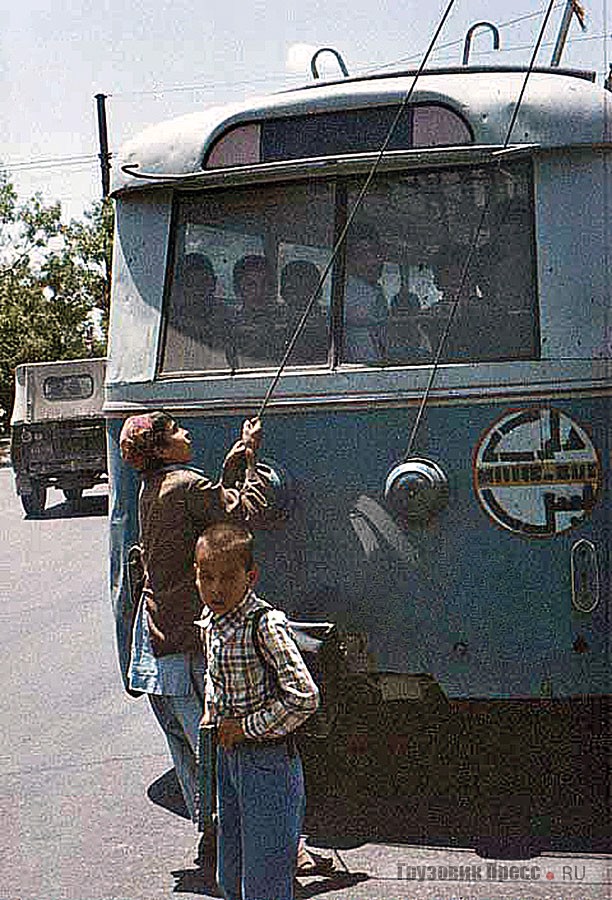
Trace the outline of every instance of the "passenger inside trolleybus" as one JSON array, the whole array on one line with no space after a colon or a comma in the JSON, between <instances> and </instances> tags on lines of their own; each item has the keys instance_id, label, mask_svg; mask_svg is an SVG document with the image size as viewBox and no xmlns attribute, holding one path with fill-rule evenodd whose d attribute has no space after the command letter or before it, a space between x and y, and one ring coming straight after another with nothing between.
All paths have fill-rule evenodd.
<instances>
[{"instance_id":1,"label":"passenger inside trolleybus","mask_svg":"<svg viewBox=\"0 0 612 900\"><path fill-rule=\"evenodd\" d=\"M238 306L228 319L227 358L231 370L272 366L279 360L284 340L284 325L279 319L279 305L274 294L273 270L266 256L255 254L248 254L239 259L233 267L233 285Z\"/></svg>"},{"instance_id":2,"label":"passenger inside trolleybus","mask_svg":"<svg viewBox=\"0 0 612 900\"><path fill-rule=\"evenodd\" d=\"M282 270L280 281L280 293L285 305L286 327L286 344L290 341L319 282L320 272L316 264L307 260L298 259L287 263ZM325 362L327 355L327 323L325 315L317 299L311 308L307 319L289 359L289 364L309 363L313 364Z\"/></svg>"},{"instance_id":3,"label":"passenger inside trolleybus","mask_svg":"<svg viewBox=\"0 0 612 900\"><path fill-rule=\"evenodd\" d=\"M377 233L369 224L354 225L347 239L347 253L344 322L344 362L382 362L387 358L388 340L387 323L389 312L385 294L379 282L383 266L383 249Z\"/></svg>"},{"instance_id":4,"label":"passenger inside trolleybus","mask_svg":"<svg viewBox=\"0 0 612 900\"><path fill-rule=\"evenodd\" d=\"M530 168L522 160L494 173L477 166L453 171L381 175L372 186L338 256L289 359L287 366L326 365L331 331L335 347L341 344L338 363L401 366L432 364L448 321L461 274L474 241L464 288L439 361L462 363L536 358L540 351ZM245 372L278 367L309 297L315 286L315 270L322 271L333 249L337 203L329 185L308 185L267 186L256 194L240 188L213 203L209 195L181 198L174 236L175 267L165 308L166 342L162 354L162 372ZM187 306L187 259L200 257L201 284ZM351 209L359 193L359 180L346 178L342 211ZM338 316L324 314L338 304Z\"/></svg>"},{"instance_id":5,"label":"passenger inside trolleybus","mask_svg":"<svg viewBox=\"0 0 612 900\"><path fill-rule=\"evenodd\" d=\"M215 362L214 346L218 346L224 328L222 307L215 295L217 280L210 257L200 252L188 252L177 262L170 306L166 339L166 353L172 357L177 369L184 370L213 367Z\"/></svg>"}]
</instances>

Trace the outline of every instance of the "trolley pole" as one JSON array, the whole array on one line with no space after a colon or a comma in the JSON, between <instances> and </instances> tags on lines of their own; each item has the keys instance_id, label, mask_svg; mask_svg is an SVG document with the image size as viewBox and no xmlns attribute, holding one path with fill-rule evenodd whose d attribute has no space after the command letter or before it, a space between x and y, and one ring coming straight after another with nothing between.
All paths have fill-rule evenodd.
<instances>
[{"instance_id":1,"label":"trolley pole","mask_svg":"<svg viewBox=\"0 0 612 900\"><path fill-rule=\"evenodd\" d=\"M558 67L566 43L573 13L577 17L582 28L584 29L584 11L581 5L574 0L567 0L552 58L550 63L551 67Z\"/></svg>"},{"instance_id":2,"label":"trolley pole","mask_svg":"<svg viewBox=\"0 0 612 900\"><path fill-rule=\"evenodd\" d=\"M100 152L98 153L100 161L102 188L102 197L105 198L109 195L110 189L110 159L111 155L108 149L108 137L106 113L106 108L105 104L106 98L106 94L96 94L95 97L97 109L97 116Z\"/></svg>"}]
</instances>

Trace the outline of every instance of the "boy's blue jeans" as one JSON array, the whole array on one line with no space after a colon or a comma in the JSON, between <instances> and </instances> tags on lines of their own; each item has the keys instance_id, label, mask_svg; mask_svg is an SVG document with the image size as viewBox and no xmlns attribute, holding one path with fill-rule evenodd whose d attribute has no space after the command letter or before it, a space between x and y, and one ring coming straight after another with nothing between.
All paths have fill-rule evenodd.
<instances>
[{"instance_id":1,"label":"boy's blue jeans","mask_svg":"<svg viewBox=\"0 0 612 900\"><path fill-rule=\"evenodd\" d=\"M292 900L298 843L301 830L305 801L303 773L299 754L291 751L285 743L253 743L237 744L231 751L219 747L217 753L218 860L218 881L226 900Z\"/></svg>"}]
</instances>

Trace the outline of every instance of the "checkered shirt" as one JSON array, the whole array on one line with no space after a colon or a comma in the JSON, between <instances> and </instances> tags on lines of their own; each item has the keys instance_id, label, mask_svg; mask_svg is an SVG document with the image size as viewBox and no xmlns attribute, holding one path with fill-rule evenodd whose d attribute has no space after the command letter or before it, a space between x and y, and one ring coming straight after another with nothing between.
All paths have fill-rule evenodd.
<instances>
[{"instance_id":1,"label":"checkered shirt","mask_svg":"<svg viewBox=\"0 0 612 900\"><path fill-rule=\"evenodd\" d=\"M319 692L299 651L284 613L273 608L251 591L247 591L243 600L231 611L222 615L209 615L203 628L207 660L205 703L205 721L217 723L223 718L236 718L241 720L245 736L253 740L264 740L282 737L294 731L316 710L319 702ZM260 619L258 633L260 649L267 665L263 665L253 643L253 613L262 607L270 611Z\"/></svg>"}]
</instances>

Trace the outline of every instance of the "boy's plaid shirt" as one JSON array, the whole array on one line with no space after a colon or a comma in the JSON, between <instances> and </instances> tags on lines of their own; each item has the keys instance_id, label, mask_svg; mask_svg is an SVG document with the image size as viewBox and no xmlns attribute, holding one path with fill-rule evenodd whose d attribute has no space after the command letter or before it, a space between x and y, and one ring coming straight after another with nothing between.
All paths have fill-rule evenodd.
<instances>
[{"instance_id":1,"label":"boy's plaid shirt","mask_svg":"<svg viewBox=\"0 0 612 900\"><path fill-rule=\"evenodd\" d=\"M212 723L224 718L241 719L245 736L254 741L282 737L292 732L316 711L319 701L319 692L299 651L284 613L273 608L249 590L242 601L230 612L221 616L211 615L207 618L204 633L207 662L205 702L205 720ZM255 649L252 634L252 615L260 607L271 610L260 619L258 634L261 651L268 664L265 668Z\"/></svg>"}]
</instances>

